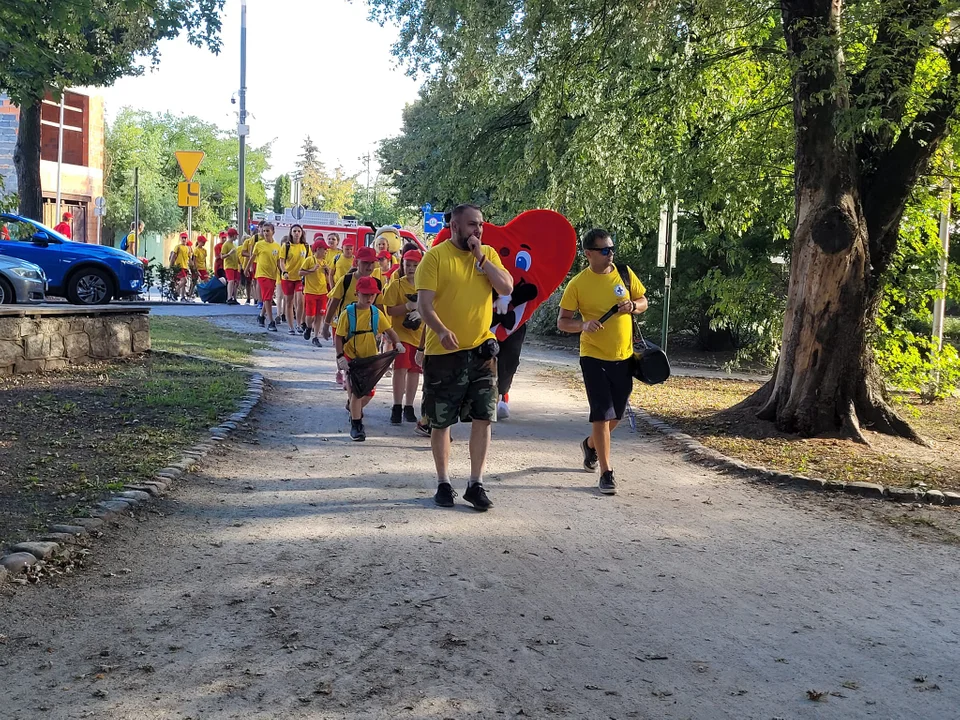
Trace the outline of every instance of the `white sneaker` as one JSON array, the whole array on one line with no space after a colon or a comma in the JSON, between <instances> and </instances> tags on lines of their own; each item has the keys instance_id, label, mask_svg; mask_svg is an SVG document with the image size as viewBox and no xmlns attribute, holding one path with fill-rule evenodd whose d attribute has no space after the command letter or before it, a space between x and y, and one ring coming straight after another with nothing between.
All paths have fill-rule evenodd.
<instances>
[{"instance_id":1,"label":"white sneaker","mask_svg":"<svg viewBox=\"0 0 960 720\"><path fill-rule=\"evenodd\" d=\"M497 419L502 420L509 419L510 415L509 406L505 401L501 400L497 404Z\"/></svg>"}]
</instances>

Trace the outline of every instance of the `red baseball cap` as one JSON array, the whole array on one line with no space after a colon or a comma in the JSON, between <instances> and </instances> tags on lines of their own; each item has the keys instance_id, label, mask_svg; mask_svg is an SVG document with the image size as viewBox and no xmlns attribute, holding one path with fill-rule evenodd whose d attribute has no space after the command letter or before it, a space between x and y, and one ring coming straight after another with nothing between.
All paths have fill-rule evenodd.
<instances>
[{"instance_id":1,"label":"red baseball cap","mask_svg":"<svg viewBox=\"0 0 960 720\"><path fill-rule=\"evenodd\" d=\"M358 278L356 286L356 292L359 294L370 294L377 295L380 291L376 281L373 277L368 276Z\"/></svg>"},{"instance_id":2,"label":"red baseball cap","mask_svg":"<svg viewBox=\"0 0 960 720\"><path fill-rule=\"evenodd\" d=\"M230 237L234 237L238 236L238 232L235 228L231 227L226 232L227 236Z\"/></svg>"},{"instance_id":3,"label":"red baseball cap","mask_svg":"<svg viewBox=\"0 0 960 720\"><path fill-rule=\"evenodd\" d=\"M392 254L388 251L382 251L377 255L377 259L379 260L381 259L392 260Z\"/></svg>"},{"instance_id":4,"label":"red baseball cap","mask_svg":"<svg viewBox=\"0 0 960 720\"><path fill-rule=\"evenodd\" d=\"M203 235L199 235L197 241L199 243L203 243L207 242L207 238Z\"/></svg>"},{"instance_id":5,"label":"red baseball cap","mask_svg":"<svg viewBox=\"0 0 960 720\"><path fill-rule=\"evenodd\" d=\"M355 252L355 257L358 262L374 262L377 260L377 256L376 252L373 248L364 246Z\"/></svg>"},{"instance_id":6,"label":"red baseball cap","mask_svg":"<svg viewBox=\"0 0 960 720\"><path fill-rule=\"evenodd\" d=\"M188 238L188 233L186 232L181 232L180 234L180 238L183 239Z\"/></svg>"},{"instance_id":7,"label":"red baseball cap","mask_svg":"<svg viewBox=\"0 0 960 720\"><path fill-rule=\"evenodd\" d=\"M193 242L189 240L188 239L187 245L188 247L192 247L193 246Z\"/></svg>"},{"instance_id":8,"label":"red baseball cap","mask_svg":"<svg viewBox=\"0 0 960 720\"><path fill-rule=\"evenodd\" d=\"M221 231L218 236L221 239L223 239L227 237L227 232L225 231Z\"/></svg>"},{"instance_id":9,"label":"red baseball cap","mask_svg":"<svg viewBox=\"0 0 960 720\"><path fill-rule=\"evenodd\" d=\"M314 241L312 245L312 250L315 252L321 249L328 249L329 245L328 247L327 243L321 238Z\"/></svg>"},{"instance_id":10,"label":"red baseball cap","mask_svg":"<svg viewBox=\"0 0 960 720\"><path fill-rule=\"evenodd\" d=\"M73 214L69 212L65 212L62 216L64 220L70 219L73 219Z\"/></svg>"},{"instance_id":11,"label":"red baseball cap","mask_svg":"<svg viewBox=\"0 0 960 720\"><path fill-rule=\"evenodd\" d=\"M419 262L423 259L423 255L420 251L411 249L405 252L402 257L402 261L410 261Z\"/></svg>"}]
</instances>

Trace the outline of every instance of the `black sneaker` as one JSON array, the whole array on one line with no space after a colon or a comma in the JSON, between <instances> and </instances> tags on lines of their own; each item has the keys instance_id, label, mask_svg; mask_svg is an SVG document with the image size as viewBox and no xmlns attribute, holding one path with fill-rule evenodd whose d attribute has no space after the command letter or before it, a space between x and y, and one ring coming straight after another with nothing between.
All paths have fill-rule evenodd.
<instances>
[{"instance_id":1,"label":"black sneaker","mask_svg":"<svg viewBox=\"0 0 960 720\"><path fill-rule=\"evenodd\" d=\"M606 471L601 474L598 487L600 492L604 494L611 495L617 494L617 484L612 471Z\"/></svg>"},{"instance_id":2,"label":"black sneaker","mask_svg":"<svg viewBox=\"0 0 960 720\"><path fill-rule=\"evenodd\" d=\"M454 498L458 495L453 489L451 484L447 482L438 483L437 491L434 497L435 504L442 507L454 507Z\"/></svg>"},{"instance_id":3,"label":"black sneaker","mask_svg":"<svg viewBox=\"0 0 960 720\"><path fill-rule=\"evenodd\" d=\"M312 328L308 327L306 327L303 331L303 336L305 340L310 340L312 332Z\"/></svg>"},{"instance_id":4,"label":"black sneaker","mask_svg":"<svg viewBox=\"0 0 960 720\"><path fill-rule=\"evenodd\" d=\"M322 347L322 346L318 337L314 337L311 341L311 344L315 347L319 348Z\"/></svg>"},{"instance_id":5,"label":"black sneaker","mask_svg":"<svg viewBox=\"0 0 960 720\"><path fill-rule=\"evenodd\" d=\"M277 326L275 322L271 322L267 327L267 330L270 331L274 332L278 332Z\"/></svg>"},{"instance_id":6,"label":"black sneaker","mask_svg":"<svg viewBox=\"0 0 960 720\"><path fill-rule=\"evenodd\" d=\"M402 424L403 419L402 406L398 404L392 406L391 416L390 423L396 425Z\"/></svg>"},{"instance_id":7,"label":"black sneaker","mask_svg":"<svg viewBox=\"0 0 960 720\"><path fill-rule=\"evenodd\" d=\"M585 438L580 445L584 456L583 463L585 470L592 472L596 472L598 465L598 456L595 448L590 448L588 444L589 438Z\"/></svg>"},{"instance_id":8,"label":"black sneaker","mask_svg":"<svg viewBox=\"0 0 960 720\"><path fill-rule=\"evenodd\" d=\"M362 423L362 420L351 420L351 425L350 436L353 441L360 442L365 441L366 437L365 430Z\"/></svg>"},{"instance_id":9,"label":"black sneaker","mask_svg":"<svg viewBox=\"0 0 960 720\"><path fill-rule=\"evenodd\" d=\"M463 497L465 501L472 504L475 510L480 511L485 511L494 505L488 497L482 484L478 483L474 483L469 485Z\"/></svg>"},{"instance_id":10,"label":"black sneaker","mask_svg":"<svg viewBox=\"0 0 960 720\"><path fill-rule=\"evenodd\" d=\"M296 335L298 334L296 330L294 329L289 329L288 332L289 335Z\"/></svg>"},{"instance_id":11,"label":"black sneaker","mask_svg":"<svg viewBox=\"0 0 960 720\"><path fill-rule=\"evenodd\" d=\"M422 437L431 437L431 429L428 423L417 421L415 429L416 434Z\"/></svg>"},{"instance_id":12,"label":"black sneaker","mask_svg":"<svg viewBox=\"0 0 960 720\"><path fill-rule=\"evenodd\" d=\"M258 326L263 327L265 326L265 316L259 314L257 320Z\"/></svg>"},{"instance_id":13,"label":"black sneaker","mask_svg":"<svg viewBox=\"0 0 960 720\"><path fill-rule=\"evenodd\" d=\"M286 315L284 314L282 314L277 318L279 322L286 322Z\"/></svg>"},{"instance_id":14,"label":"black sneaker","mask_svg":"<svg viewBox=\"0 0 960 720\"><path fill-rule=\"evenodd\" d=\"M403 409L403 417L404 421L411 423L417 423L418 419L414 410L413 406L405 406Z\"/></svg>"}]
</instances>

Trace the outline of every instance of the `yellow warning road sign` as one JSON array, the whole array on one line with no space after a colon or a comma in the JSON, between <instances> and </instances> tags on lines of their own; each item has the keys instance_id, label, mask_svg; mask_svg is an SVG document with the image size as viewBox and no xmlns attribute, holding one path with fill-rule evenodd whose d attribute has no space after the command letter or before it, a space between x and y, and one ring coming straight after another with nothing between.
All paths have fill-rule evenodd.
<instances>
[{"instance_id":1,"label":"yellow warning road sign","mask_svg":"<svg viewBox=\"0 0 960 720\"><path fill-rule=\"evenodd\" d=\"M184 176L188 182L192 181L194 175L205 156L204 151L176 151L175 156Z\"/></svg>"},{"instance_id":2,"label":"yellow warning road sign","mask_svg":"<svg viewBox=\"0 0 960 720\"><path fill-rule=\"evenodd\" d=\"M178 185L178 205L181 207L199 207L200 202L200 184L197 182L180 182Z\"/></svg>"}]
</instances>

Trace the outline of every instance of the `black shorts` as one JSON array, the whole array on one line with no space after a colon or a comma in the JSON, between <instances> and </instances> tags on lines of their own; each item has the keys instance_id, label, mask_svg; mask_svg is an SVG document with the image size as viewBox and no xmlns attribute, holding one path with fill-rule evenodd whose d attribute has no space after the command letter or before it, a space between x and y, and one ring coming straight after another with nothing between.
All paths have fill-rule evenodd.
<instances>
[{"instance_id":1,"label":"black shorts","mask_svg":"<svg viewBox=\"0 0 960 720\"><path fill-rule=\"evenodd\" d=\"M423 369L423 412L428 417L431 428L444 429L460 421L467 422L474 420L496 422L497 390L497 359L486 360L480 357L477 348L443 355L429 355L425 357Z\"/></svg>"},{"instance_id":2,"label":"black shorts","mask_svg":"<svg viewBox=\"0 0 960 720\"><path fill-rule=\"evenodd\" d=\"M589 422L596 422L618 420L622 419L633 385L633 378L631 374L629 360L615 361L607 361L589 357L580 357L580 363L590 409Z\"/></svg>"}]
</instances>

